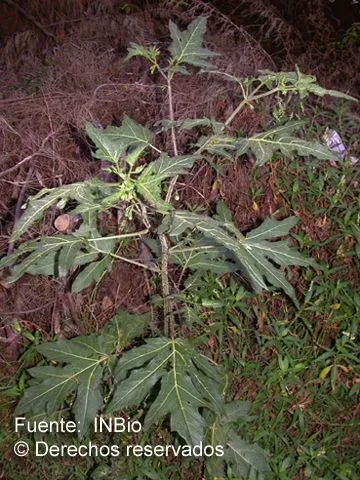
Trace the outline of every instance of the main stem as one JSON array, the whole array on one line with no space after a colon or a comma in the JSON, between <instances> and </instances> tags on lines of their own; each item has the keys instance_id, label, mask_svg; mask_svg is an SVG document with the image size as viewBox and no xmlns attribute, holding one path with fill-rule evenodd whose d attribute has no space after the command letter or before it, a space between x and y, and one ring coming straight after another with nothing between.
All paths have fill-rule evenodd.
<instances>
[{"instance_id":1,"label":"main stem","mask_svg":"<svg viewBox=\"0 0 360 480\"><path fill-rule=\"evenodd\" d=\"M160 240L162 253L161 266L161 274L164 315L164 331L165 335L171 338L174 338L175 332L175 320L173 312L173 305L170 294L168 268L169 256L169 247L168 240L165 234L160 234ZM169 112L169 116L172 123L174 120L174 115L171 80L168 76L167 78L168 96ZM171 199L171 197L178 177L173 177L170 183L166 196L166 200L168 203ZM177 156L178 152L174 125L171 128L171 133L174 155Z\"/></svg>"},{"instance_id":2,"label":"main stem","mask_svg":"<svg viewBox=\"0 0 360 480\"><path fill-rule=\"evenodd\" d=\"M160 240L162 253L161 266L161 274L164 316L164 334L170 338L174 338L175 332L175 321L173 311L173 305L170 294L168 270L169 254L169 247L168 240L165 234L160 234ZM258 95L254 95L261 89L263 85L262 83L257 86L249 96L241 101L238 106L226 120L221 130L222 133L227 126L231 123L236 116L250 101L254 101L272 94L279 90L277 88ZM168 94L169 114L170 120L173 125L174 119L174 115L172 91L171 79L161 71L162 74L167 81ZM178 176L174 176L171 180L166 196L166 202L170 202L174 188L178 179ZM172 124L171 133L174 155L177 156L178 152L175 129ZM198 154L202 152L210 142L211 138L209 138L194 154Z\"/></svg>"}]
</instances>

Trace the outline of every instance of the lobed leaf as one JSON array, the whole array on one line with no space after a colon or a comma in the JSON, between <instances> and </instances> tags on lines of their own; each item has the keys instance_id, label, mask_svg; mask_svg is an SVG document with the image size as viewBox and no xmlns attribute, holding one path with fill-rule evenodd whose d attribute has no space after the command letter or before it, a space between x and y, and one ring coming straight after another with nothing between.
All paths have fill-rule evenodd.
<instances>
[{"instance_id":1,"label":"lobed leaf","mask_svg":"<svg viewBox=\"0 0 360 480\"><path fill-rule=\"evenodd\" d=\"M273 129L266 132L260 133L248 138L239 138L237 143L238 147L237 154L242 155L250 149L256 158L256 163L260 166L271 160L275 152L279 151L287 157L291 157L296 153L301 156L313 156L322 160L337 160L336 155L326 146L316 141L309 141L300 139L289 134L291 131L303 125L303 122L293 122Z\"/></svg>"},{"instance_id":2,"label":"lobed leaf","mask_svg":"<svg viewBox=\"0 0 360 480\"><path fill-rule=\"evenodd\" d=\"M125 150L124 145L119 141L114 141L113 136L109 133L108 129L103 130L96 128L90 123L86 121L86 132L97 148L93 154L93 157L102 160L107 161L116 165L121 155Z\"/></svg>"},{"instance_id":3,"label":"lobed leaf","mask_svg":"<svg viewBox=\"0 0 360 480\"><path fill-rule=\"evenodd\" d=\"M170 35L172 39L172 42L169 48L172 58L172 63L175 65L180 65L184 63L200 67L209 67L208 59L217 55L217 54L203 47L203 36L206 30L206 17L198 17L192 22L185 31L181 32L175 24L170 20L169 25Z\"/></svg>"},{"instance_id":4,"label":"lobed leaf","mask_svg":"<svg viewBox=\"0 0 360 480\"><path fill-rule=\"evenodd\" d=\"M204 245L203 243L199 245L199 249L197 249L197 244L193 243L191 247L174 247L170 249L169 263L179 265L186 269L201 271L209 271L220 274L232 272L236 270L237 268L235 263L224 258L224 250L214 245Z\"/></svg>"},{"instance_id":5,"label":"lobed leaf","mask_svg":"<svg viewBox=\"0 0 360 480\"><path fill-rule=\"evenodd\" d=\"M89 426L101 405L99 401L99 395L95 393L102 375L101 359L97 360L93 359L78 361L64 367L36 367L28 371L33 377L39 379L38 383L26 389L24 395L18 404L15 411L15 415L27 413L31 411L35 413L45 410L49 416L60 408L70 393L77 392L77 396L75 402L75 419L78 423L79 427L79 436L81 439Z\"/></svg>"},{"instance_id":6,"label":"lobed leaf","mask_svg":"<svg viewBox=\"0 0 360 480\"><path fill-rule=\"evenodd\" d=\"M197 145L200 151L204 150L214 155L229 159L230 161L233 157L234 153L238 147L237 138L229 136L220 134L216 134L209 137L201 137Z\"/></svg>"},{"instance_id":7,"label":"lobed leaf","mask_svg":"<svg viewBox=\"0 0 360 480\"><path fill-rule=\"evenodd\" d=\"M87 184L85 183L78 183L50 189L44 189L36 196L28 200L28 206L24 213L20 218L16 225L11 238L12 241L16 241L34 222L42 218L46 210L60 199L66 201L71 198L77 198L82 195L83 191L87 188Z\"/></svg>"},{"instance_id":8,"label":"lobed leaf","mask_svg":"<svg viewBox=\"0 0 360 480\"><path fill-rule=\"evenodd\" d=\"M62 340L42 344L36 347L37 351L53 363L57 361L57 365L34 367L28 371L33 378L17 406L15 414L41 413L45 411L49 416L61 407L71 394L75 394L75 400L72 404L72 410L79 427L79 437L82 438L97 414L103 407L103 397L100 386L103 379L106 366L112 359L111 353L121 345L124 346L126 342L142 333L147 321L148 315L131 315L123 311L119 311L99 333L88 336L82 336L69 340ZM126 328L130 324L131 329Z\"/></svg>"},{"instance_id":9,"label":"lobed leaf","mask_svg":"<svg viewBox=\"0 0 360 480\"><path fill-rule=\"evenodd\" d=\"M121 127L110 126L103 130L102 133L104 135L114 144L118 145L122 147L124 152L130 147L136 147L134 148L142 147L144 148L150 145L151 136L151 132L146 128L136 123L129 117L125 115L122 122Z\"/></svg>"},{"instance_id":10,"label":"lobed leaf","mask_svg":"<svg viewBox=\"0 0 360 480\"><path fill-rule=\"evenodd\" d=\"M259 474L266 474L269 470L265 452L256 444L249 444L242 439L233 431L229 432L230 439L227 442L227 446L225 454L225 460L231 467L232 474L237 478L242 478L252 480L256 480L259 478Z\"/></svg>"},{"instance_id":11,"label":"lobed leaf","mask_svg":"<svg viewBox=\"0 0 360 480\"><path fill-rule=\"evenodd\" d=\"M255 444L249 444L239 437L234 428L237 427L239 422L248 420L249 402L235 401L224 404L223 413L219 413L215 418L208 433L208 438L212 445L217 445L221 444L224 448L224 457L218 457L214 456L206 460L206 469L211 478L215 476L222 478L227 477L225 470L231 473L231 478L235 478L251 480L259 480L264 477L269 470L267 455L265 451Z\"/></svg>"},{"instance_id":12,"label":"lobed leaf","mask_svg":"<svg viewBox=\"0 0 360 480\"><path fill-rule=\"evenodd\" d=\"M164 201L161 196L162 191L161 186L162 181L167 178L186 173L187 169L191 168L195 161L200 156L190 155L171 157L163 154L159 159L152 162L142 171L137 180L136 187L138 191L150 204L154 206L160 211L168 211L172 208L171 204Z\"/></svg>"},{"instance_id":13,"label":"lobed leaf","mask_svg":"<svg viewBox=\"0 0 360 480\"><path fill-rule=\"evenodd\" d=\"M262 225L244 237L231 222L227 221L225 223L206 216L184 211L175 211L172 215L172 225L170 229L170 235L176 237L183 234L188 229L196 229L229 251L231 259L237 260L239 269L244 271L249 278L255 290L260 292L269 289L266 281L275 287L280 288L297 303L295 293L292 287L287 281L283 273L275 264L280 266L297 265L316 265L313 260L305 258L295 250L290 248L285 241L267 241L270 239L287 234L290 228L296 223L297 219L292 218L281 221L268 220Z\"/></svg>"},{"instance_id":14,"label":"lobed leaf","mask_svg":"<svg viewBox=\"0 0 360 480\"><path fill-rule=\"evenodd\" d=\"M160 389L156 389L156 395L145 417L144 427L147 428L154 423L161 421L166 416L170 416L171 429L179 434L190 445L197 444L202 440L205 424L204 418L199 411L200 407L218 409L221 404L221 382L223 375L221 370L204 359L199 360L199 356L189 342L185 340L172 340L164 338L147 340L145 345L134 348L123 355L115 369L114 374L116 385L114 395L107 409L108 413L139 404L154 390L154 386L160 383Z\"/></svg>"},{"instance_id":15,"label":"lobed leaf","mask_svg":"<svg viewBox=\"0 0 360 480\"><path fill-rule=\"evenodd\" d=\"M123 349L130 341L139 336L142 335L149 321L150 315L149 313L138 314L134 315L129 313L125 310L119 309L103 329L103 334L106 342L112 344L113 346L115 338L115 347L116 351Z\"/></svg>"}]
</instances>

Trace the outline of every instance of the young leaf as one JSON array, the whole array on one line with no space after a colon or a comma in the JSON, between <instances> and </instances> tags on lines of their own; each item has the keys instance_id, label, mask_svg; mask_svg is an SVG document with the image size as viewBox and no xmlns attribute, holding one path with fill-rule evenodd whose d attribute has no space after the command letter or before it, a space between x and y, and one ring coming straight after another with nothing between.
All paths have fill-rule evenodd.
<instances>
[{"instance_id":1,"label":"young leaf","mask_svg":"<svg viewBox=\"0 0 360 480\"><path fill-rule=\"evenodd\" d=\"M166 155L162 155L159 159L152 162L142 171L137 180L136 187L138 191L150 204L154 206L160 211L164 212L172 209L171 204L165 202L161 196L161 182L167 178L185 173L187 169L191 168L195 161L199 156L190 155L184 156L170 157Z\"/></svg>"},{"instance_id":2,"label":"young leaf","mask_svg":"<svg viewBox=\"0 0 360 480\"><path fill-rule=\"evenodd\" d=\"M262 165L271 160L275 152L279 150L287 157L291 157L296 153L301 156L313 156L322 160L337 160L336 155L326 146L316 141L311 141L303 140L293 136L289 133L304 122L290 122L292 123L275 128L266 132L260 133L248 138L239 138L237 154L242 155L250 149L255 156L257 165Z\"/></svg>"},{"instance_id":3,"label":"young leaf","mask_svg":"<svg viewBox=\"0 0 360 480\"><path fill-rule=\"evenodd\" d=\"M153 62L155 61L160 52L158 48L154 46L145 46L138 44L134 42L130 42L130 47L128 47L128 54L124 61L126 61L135 56L141 56Z\"/></svg>"},{"instance_id":4,"label":"young leaf","mask_svg":"<svg viewBox=\"0 0 360 480\"><path fill-rule=\"evenodd\" d=\"M319 96L323 96L328 95L333 97L340 98L347 100L358 102L358 99L342 92L335 90L330 89L326 89L314 83L315 84L308 85L307 88L308 92L312 93Z\"/></svg>"},{"instance_id":5,"label":"young leaf","mask_svg":"<svg viewBox=\"0 0 360 480\"><path fill-rule=\"evenodd\" d=\"M128 152L125 158L126 163L131 166L134 166L136 162L144 150L145 148L144 146L141 146L134 148L132 151Z\"/></svg>"},{"instance_id":6,"label":"young leaf","mask_svg":"<svg viewBox=\"0 0 360 480\"><path fill-rule=\"evenodd\" d=\"M221 370L216 365L212 365L205 359L199 360L199 356L189 342L185 340L171 340L164 338L146 340L146 345L134 348L122 356L114 372L114 376L117 382L113 398L107 409L108 414L133 405L139 405L159 381L160 388L145 418L144 427L146 428L170 414L171 429L181 435L188 444L197 444L202 440L205 423L203 418L199 411L200 407L218 409L221 402L221 384L223 376Z\"/></svg>"},{"instance_id":7,"label":"young leaf","mask_svg":"<svg viewBox=\"0 0 360 480\"><path fill-rule=\"evenodd\" d=\"M189 228L198 230L218 244L223 246L230 252L230 258L239 261L239 270L244 270L256 291L269 290L265 280L275 287L283 289L293 300L297 304L295 293L293 288L287 281L282 271L273 264L282 266L295 265L316 265L313 260L305 258L295 250L290 248L286 241L267 241L273 238L287 234L289 230L296 222L296 218L289 218L279 222L274 220L267 220L258 228L244 236L239 232L233 224L228 221L224 223L209 217L185 211L175 211L172 216L173 222L170 231L170 236L179 236Z\"/></svg>"},{"instance_id":8,"label":"young leaf","mask_svg":"<svg viewBox=\"0 0 360 480\"><path fill-rule=\"evenodd\" d=\"M358 100L351 96L335 90L329 90L317 85L315 76L303 74L297 67L296 72L273 72L268 70L260 71L261 75L257 78L270 88L275 83L285 94L289 87L294 87L302 99L310 93L320 96L329 95L335 97L357 102Z\"/></svg>"},{"instance_id":9,"label":"young leaf","mask_svg":"<svg viewBox=\"0 0 360 480\"><path fill-rule=\"evenodd\" d=\"M180 65L185 63L201 67L209 67L208 58L218 55L207 49L202 47L203 40L203 36L206 30L206 17L199 17L192 22L185 31L181 32L175 24L171 20L169 23L169 28L172 42L169 48L172 58L172 65Z\"/></svg>"}]
</instances>

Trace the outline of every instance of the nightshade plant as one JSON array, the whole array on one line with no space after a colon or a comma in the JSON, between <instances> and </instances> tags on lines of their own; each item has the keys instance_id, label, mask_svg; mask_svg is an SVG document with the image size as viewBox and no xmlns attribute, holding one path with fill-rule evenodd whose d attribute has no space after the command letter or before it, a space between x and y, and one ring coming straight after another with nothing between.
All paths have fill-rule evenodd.
<instances>
[{"instance_id":1,"label":"nightshade plant","mask_svg":"<svg viewBox=\"0 0 360 480\"><path fill-rule=\"evenodd\" d=\"M81 220L69 233L42 237L21 243L14 252L0 261L0 268L12 267L8 283L14 282L26 273L69 277L72 292L81 291L111 269L114 261L121 260L151 271L161 276L164 334L157 338L149 338L126 351L129 341L144 335L150 315L132 315L120 310L100 333L41 345L36 348L49 363L29 369L32 379L16 409L17 414L29 413L51 415L66 403L79 423L81 439L98 413L110 414L141 405L144 411L144 428L161 423L167 417L172 432L187 445L197 445L201 442L224 445L224 456L205 461L205 478L260 478L267 470L266 454L256 445L248 445L235 431L236 422L247 417L248 403L238 401L226 402L226 375L222 367L199 353L190 339L178 337L176 320L182 320L174 309L168 277L169 264L181 265L183 272L212 271L219 274L239 271L248 278L256 292L280 288L297 304L295 293L282 268L292 265L315 266L314 262L288 246L287 241L278 239L286 236L297 221L294 216L278 221L270 218L245 235L237 229L225 204L220 201L213 216L175 209L172 200L178 176L185 175L200 157L215 162L218 157L234 160L251 151L259 166L271 160L275 151L287 156L313 156L322 160L338 160L335 155L319 142L300 138L297 133L305 124L301 119L277 125L267 131L246 138L230 134L228 127L240 111L267 96L296 94L303 98L310 94L352 98L338 92L324 89L316 84L316 79L297 70L289 73L262 72L258 78L242 79L217 71L208 61L217 55L202 46L207 20L202 17L195 19L182 33L172 21L169 25L171 40L168 56L162 59L158 47L130 44L128 57L143 56L150 64L150 72L160 74L167 89L169 117L161 122L162 132L171 132L172 152L161 151L152 132L125 115L121 127L96 128L88 122L85 130L95 146L93 156L107 164L106 171L118 180L110 184L97 179L43 190L28 200L27 208L17 224L11 239L14 243L53 205L66 210L67 214ZM194 74L197 67L197 73L220 75L227 81L237 82L243 99L224 123L209 118L179 119L174 118L172 83L174 76ZM147 242L154 255L154 262L144 262L122 255L127 239L140 239ZM199 128L210 133L199 137L192 152L178 152L178 131ZM99 214L115 207L120 214L119 231L113 235L104 234L99 227ZM146 153L151 161L139 163Z\"/></svg>"}]
</instances>

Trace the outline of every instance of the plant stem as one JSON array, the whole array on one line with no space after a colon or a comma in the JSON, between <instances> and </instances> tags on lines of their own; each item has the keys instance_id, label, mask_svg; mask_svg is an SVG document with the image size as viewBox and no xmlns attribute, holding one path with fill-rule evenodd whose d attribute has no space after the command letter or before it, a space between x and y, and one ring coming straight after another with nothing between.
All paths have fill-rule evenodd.
<instances>
[{"instance_id":1,"label":"plant stem","mask_svg":"<svg viewBox=\"0 0 360 480\"><path fill-rule=\"evenodd\" d=\"M152 149L158 153L160 153L161 155L162 151L155 146L149 143L149 145Z\"/></svg>"},{"instance_id":2,"label":"plant stem","mask_svg":"<svg viewBox=\"0 0 360 480\"><path fill-rule=\"evenodd\" d=\"M96 247L91 247L97 252L109 255L113 258L123 261L130 264L135 265L147 270L154 271L158 271L157 267L156 266L152 267L148 265L143 264L135 260L130 259L126 257L120 256L116 254L99 249Z\"/></svg>"},{"instance_id":3,"label":"plant stem","mask_svg":"<svg viewBox=\"0 0 360 480\"><path fill-rule=\"evenodd\" d=\"M162 288L163 302L164 324L164 332L165 336L173 338L175 325L174 324L174 316L172 310L172 302L170 298L170 294L168 272L168 261L169 257L168 250L168 242L165 234L159 235L161 246L162 253L161 260L161 278Z\"/></svg>"},{"instance_id":4,"label":"plant stem","mask_svg":"<svg viewBox=\"0 0 360 480\"><path fill-rule=\"evenodd\" d=\"M107 241L107 240L123 238L130 238L135 236L139 236L146 235L149 231L150 230L147 229L140 231L126 234L122 234L110 236L95 238L86 239L88 240L86 241L92 242Z\"/></svg>"},{"instance_id":5,"label":"plant stem","mask_svg":"<svg viewBox=\"0 0 360 480\"><path fill-rule=\"evenodd\" d=\"M249 96L243 99L232 113L226 120L223 126L220 131L221 134L229 124L230 125L233 120L244 107L247 104L252 101L256 101L261 98L274 94L278 91L277 87L267 92L257 95L253 95L262 88L263 84L261 82L253 91ZM195 153L195 155L201 153L211 141L212 137L209 137L207 141L201 146L198 149Z\"/></svg>"},{"instance_id":6,"label":"plant stem","mask_svg":"<svg viewBox=\"0 0 360 480\"><path fill-rule=\"evenodd\" d=\"M168 240L165 234L159 235L162 250L161 269L161 274L164 316L164 334L170 338L174 338L175 332L175 320L173 312L173 304L170 295L168 271L169 253L169 247ZM168 76L167 79L169 112L170 121L174 122L174 115L171 80ZM166 201L169 202L171 198L178 176L172 178L166 196ZM174 125L171 128L171 133L174 155L177 156L178 152Z\"/></svg>"},{"instance_id":7,"label":"plant stem","mask_svg":"<svg viewBox=\"0 0 360 480\"><path fill-rule=\"evenodd\" d=\"M172 301L170 298L169 279L168 274L169 250L168 239L164 233L159 235L162 253L161 264L161 275L163 302L164 318L164 334L170 338L174 338L175 328L175 322ZM222 133L227 126L231 123L238 113L251 101L255 101L261 98L272 94L279 89L275 88L262 94L254 95L262 88L263 84L261 82L253 91L250 95L244 98L230 116L226 120L221 130ZM169 117L171 122L174 123L174 113L172 91L171 78L166 76L168 91ZM178 175L171 179L166 196L165 201L170 202L174 188L178 179ZM175 129L172 124L171 133L174 155L177 156L178 152ZM195 153L195 155L201 153L211 140L211 136Z\"/></svg>"},{"instance_id":8,"label":"plant stem","mask_svg":"<svg viewBox=\"0 0 360 480\"><path fill-rule=\"evenodd\" d=\"M174 122L174 113L172 95L172 91L171 80L167 78L168 90L169 113L170 122ZM172 193L178 178L178 176L176 176L171 179L167 193L166 198L166 202L169 202L171 199ZM178 155L178 151L176 139L175 127L172 124L171 129L171 135L173 147L174 155L176 156Z\"/></svg>"}]
</instances>

